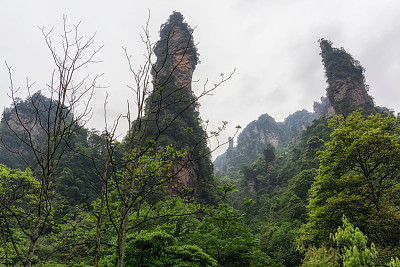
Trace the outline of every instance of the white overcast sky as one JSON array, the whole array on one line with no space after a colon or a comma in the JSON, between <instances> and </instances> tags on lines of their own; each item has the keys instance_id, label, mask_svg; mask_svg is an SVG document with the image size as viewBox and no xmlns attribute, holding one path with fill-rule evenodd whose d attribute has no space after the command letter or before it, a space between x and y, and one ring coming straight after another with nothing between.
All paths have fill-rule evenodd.
<instances>
[{"instance_id":1,"label":"white overcast sky","mask_svg":"<svg viewBox=\"0 0 400 267\"><path fill-rule=\"evenodd\" d=\"M400 68L400 1L396 0L225 0L163 0L131 1L75 0L64 1L52 0L0 0L0 106L5 107L10 106L8 72L5 61L12 67L15 86L21 87L19 94L22 99L26 97L25 78L36 82L32 90L46 92L45 85L49 80L54 67L38 26L54 27L55 32L61 30L63 14L67 15L69 24L81 22L81 34L87 37L96 32L96 45L105 45L96 58L104 62L82 71L93 76L97 73L105 73L100 81L101 85L109 87L97 90L92 104L93 116L87 127L104 130L103 102L107 91L109 95L108 117L110 121L127 111L126 100L133 100L133 94L127 87L132 81L122 47L127 47L136 64L143 63L144 48L140 38L141 30L147 19L150 10L150 30L153 40L157 41L159 28L174 10L181 12L190 26L195 29L194 38L198 45L201 63L195 71L194 79L200 81L193 86L196 94L203 89L202 84L208 79L211 86L220 79L220 73L228 73L236 68L235 76L210 96L201 100L201 115L204 120L210 119L212 131L224 120L228 121L230 126L222 138L227 139L234 131L234 126L239 125L243 127L266 112L280 122L295 110L305 109L312 111L312 104L325 94L326 85L317 40L321 38L329 39L338 47L343 47L366 68L366 80L370 87L370 93L377 104L400 112L400 92L399 88ZM121 133L126 131L126 125L121 124ZM59 39L57 33L53 38L55 43ZM217 151L218 155L226 148Z\"/></svg>"}]
</instances>

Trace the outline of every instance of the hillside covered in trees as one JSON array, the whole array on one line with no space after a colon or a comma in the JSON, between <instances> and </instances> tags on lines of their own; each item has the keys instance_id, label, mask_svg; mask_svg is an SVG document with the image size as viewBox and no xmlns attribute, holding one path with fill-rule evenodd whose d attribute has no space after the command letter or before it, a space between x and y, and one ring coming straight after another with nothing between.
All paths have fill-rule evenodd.
<instances>
[{"instance_id":1,"label":"hillside covered in trees","mask_svg":"<svg viewBox=\"0 0 400 267\"><path fill-rule=\"evenodd\" d=\"M131 87L136 106L119 118L127 120L129 127L122 140L117 140L118 120L101 130L87 129L90 99L98 86L96 80L79 79L81 67L93 63L98 51L94 46L94 40L81 38L77 27L70 31L64 23L64 51L60 55L51 44L50 35L43 33L54 60L55 70L47 92L30 93L24 101L11 94L11 106L4 110L0 126L0 266L374 266L399 266L400 244L400 118L388 109L376 106L367 90L364 67L342 48L334 48L332 42L320 38L321 57L327 83L326 94L314 106L314 111L300 110L290 115L281 123L266 113L249 123L236 138L235 132L227 142L227 150L212 163L208 140L218 138L226 123L215 131L210 131L200 117L198 100L229 80L232 75L221 75L221 81L196 96L192 90L193 74L200 59L191 28L180 12L173 12L160 29L158 41L153 45L147 27L142 38L148 52L146 60L137 71L131 68L134 83ZM13 87L11 75L11 93L19 89Z\"/></svg>"},{"instance_id":2,"label":"hillside covered in trees","mask_svg":"<svg viewBox=\"0 0 400 267\"><path fill-rule=\"evenodd\" d=\"M375 106L367 91L363 66L342 48L334 48L332 42L320 39L322 61L325 71L327 82L326 97L322 97L320 102L314 102L314 112L299 111L291 115L282 122L277 122L266 113L246 126L237 139L236 147L231 144L227 151L215 160L216 173L221 181L234 184L238 190L231 195L229 199L234 208L240 209L241 199L252 199L256 203L246 212L246 223L259 238L261 251L270 257L272 266L359 266L384 265L390 262L394 266L399 263L396 257L399 255L398 212L399 159L397 150L399 134L399 119L389 109Z\"/></svg>"}]
</instances>

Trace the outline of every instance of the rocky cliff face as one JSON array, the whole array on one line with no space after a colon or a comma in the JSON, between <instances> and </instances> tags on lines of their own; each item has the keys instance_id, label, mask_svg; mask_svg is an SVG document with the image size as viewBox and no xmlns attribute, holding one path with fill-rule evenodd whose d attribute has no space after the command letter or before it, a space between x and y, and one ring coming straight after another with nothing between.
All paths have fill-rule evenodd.
<instances>
[{"instance_id":1,"label":"rocky cliff face","mask_svg":"<svg viewBox=\"0 0 400 267\"><path fill-rule=\"evenodd\" d=\"M258 119L249 123L243 130L238 137L237 142L237 146L233 148L233 141L230 139L228 151L217 158L214 163L215 171L223 173L227 171L230 168L239 170L244 166L249 164L261 156L269 146L276 148L284 146L290 143L294 143L300 131L305 130L312 122L316 115L305 110L301 110L290 115L282 122L276 122L274 118L266 114L261 115ZM249 185L249 189L255 184L250 181L253 185Z\"/></svg>"},{"instance_id":2,"label":"rocky cliff face","mask_svg":"<svg viewBox=\"0 0 400 267\"><path fill-rule=\"evenodd\" d=\"M161 26L160 35L160 39L155 46L154 52L157 57L157 61L152 72L154 78L153 82L156 87L165 87L173 85L175 91L182 89L181 94L192 94L191 88L192 76L198 62L198 56L197 49L194 44L192 33L193 31L188 24L184 22L183 14L174 11L166 23Z\"/></svg>"},{"instance_id":3,"label":"rocky cliff face","mask_svg":"<svg viewBox=\"0 0 400 267\"><path fill-rule=\"evenodd\" d=\"M316 102L316 100L313 104L313 110L316 118L318 118L322 116L330 116L335 114L335 112L327 97L321 97L320 102Z\"/></svg>"},{"instance_id":4,"label":"rocky cliff face","mask_svg":"<svg viewBox=\"0 0 400 267\"><path fill-rule=\"evenodd\" d=\"M1 139L0 146L0 162L5 164L13 168L17 168L26 167L25 163L31 164L34 157L32 150L28 146L28 144L38 150L38 151L46 145L46 133L43 127L50 126L48 118L54 116L55 109L50 109L50 104L51 100L42 95L40 91L29 97L25 100L21 100L13 103L11 107L4 110L3 117L0 124L0 135Z\"/></svg>"},{"instance_id":5,"label":"rocky cliff face","mask_svg":"<svg viewBox=\"0 0 400 267\"><path fill-rule=\"evenodd\" d=\"M194 44L192 33L193 31L179 12L173 12L166 23L161 26L160 33L160 39L156 44L154 50L157 60L152 69L154 91L147 103L151 108L147 111L149 116L153 116L150 136L156 136L160 133L158 129L166 128L157 142L161 146L172 144L175 149L186 149L189 156L181 161L174 164L175 171L179 170L170 185L170 191L174 194L179 194L184 188L194 188L194 195L204 200L208 198L207 193L202 189L206 188L203 184L212 180L212 162L207 155L209 151L206 142L206 135L201 125L197 108L198 104L192 90L192 76L198 62L197 49Z\"/></svg>"},{"instance_id":6,"label":"rocky cliff face","mask_svg":"<svg viewBox=\"0 0 400 267\"><path fill-rule=\"evenodd\" d=\"M322 39L320 42L322 61L324 65L328 85L327 92L327 97L322 97L320 102L314 102L314 112L311 113L305 110L298 111L290 115L282 122L277 122L271 117L266 114L260 116L257 120L250 123L246 126L238 138L236 148L230 146L227 152L216 159L214 164L216 167L215 171L222 173L226 172L234 177L239 169L245 178L247 190L250 194L256 192L262 181L257 178L260 173L267 173L274 168L275 160L273 160L267 155L275 155L273 151L277 148L279 153L289 148L291 144L295 144L300 136L300 132L312 124L313 120L323 116L331 116L335 114L346 116L354 110L361 108L365 114L378 111L379 112L389 114L390 110L380 109L375 107L372 99L368 94L364 76L364 70L360 63L356 60L342 48L333 48L331 42ZM316 152L311 150L313 146L320 148L322 140L318 138L314 139L315 135L307 143L312 153ZM269 181L270 185L275 186L276 180L271 176ZM264 160L266 166L263 165Z\"/></svg>"},{"instance_id":7,"label":"rocky cliff face","mask_svg":"<svg viewBox=\"0 0 400 267\"><path fill-rule=\"evenodd\" d=\"M306 110L297 111L286 118L283 123L278 123L271 117L266 114L259 117L258 120L249 123L239 136L237 142L237 147L230 150L229 159L223 160L220 158L229 156L225 154L216 159L215 164L218 169L215 170L224 172L230 166L234 168L240 168L251 163L261 155L267 144L271 144L276 148L289 143L295 143L299 132L306 129L311 124L313 120L321 116L328 116L336 114L345 116L355 110L361 108L367 114L376 111L372 98L368 95L367 88L365 83L364 70L360 63L356 60L342 48L338 49L333 47L331 42L321 38L320 43L322 61L324 65L328 85L327 92L327 97L322 97L320 102L314 102L314 113L307 112ZM253 188L250 184L248 188Z\"/></svg>"},{"instance_id":8,"label":"rocky cliff face","mask_svg":"<svg viewBox=\"0 0 400 267\"><path fill-rule=\"evenodd\" d=\"M287 137L284 131L276 121L272 117L267 114L263 114L256 120L250 123L243 129L242 133L238 136L237 145L237 156L245 156L251 161L257 160L258 156L262 154L265 147L270 144L276 147L282 142L287 141Z\"/></svg>"},{"instance_id":9,"label":"rocky cliff face","mask_svg":"<svg viewBox=\"0 0 400 267\"><path fill-rule=\"evenodd\" d=\"M294 144L296 141L300 131L303 131L307 129L307 127L311 125L313 120L316 118L318 118L317 114L306 111L308 110L303 109L303 110L296 111L295 113L291 114L286 118L285 118L283 123L283 127L287 134L292 144Z\"/></svg>"},{"instance_id":10,"label":"rocky cliff face","mask_svg":"<svg viewBox=\"0 0 400 267\"><path fill-rule=\"evenodd\" d=\"M367 87L365 84L364 70L358 61L354 60L352 56L346 52L343 48L333 48L331 42L324 39L320 40L321 55L325 70L328 85L327 92L327 96L332 106L335 113L344 116L361 107L367 114L374 110L374 104L372 99L367 92Z\"/></svg>"}]
</instances>

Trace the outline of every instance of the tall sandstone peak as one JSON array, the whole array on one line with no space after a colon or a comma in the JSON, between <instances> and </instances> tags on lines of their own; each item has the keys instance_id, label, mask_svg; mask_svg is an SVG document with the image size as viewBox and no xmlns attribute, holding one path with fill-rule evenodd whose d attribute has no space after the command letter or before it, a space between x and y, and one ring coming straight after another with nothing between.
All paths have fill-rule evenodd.
<instances>
[{"instance_id":1,"label":"tall sandstone peak","mask_svg":"<svg viewBox=\"0 0 400 267\"><path fill-rule=\"evenodd\" d=\"M336 48L332 47L332 42L322 39L319 42L321 50L322 61L324 65L328 85L327 92L328 99L334 110L335 114L347 116L348 114L357 109L362 108L365 113L370 113L374 111L374 105L372 97L368 95L364 74L365 71L358 61L353 59L353 57L342 48Z\"/></svg>"},{"instance_id":2,"label":"tall sandstone peak","mask_svg":"<svg viewBox=\"0 0 400 267\"><path fill-rule=\"evenodd\" d=\"M152 70L154 91L154 95L147 102L147 112L149 116L153 116L155 122L152 127L156 134L160 134L154 129L160 129L162 125L167 126L158 143L163 146L172 144L177 149L187 149L190 159L186 159L185 163L181 162L176 164L176 169L182 169L170 185L170 190L175 194L179 194L184 188L193 188L195 197L199 200L205 202L212 201L213 182L212 177L213 168L206 141L206 134L201 125L201 120L199 116L197 99L192 90L192 79L193 73L199 61L197 50L193 40L193 29L185 22L182 14L178 12L173 12L166 23L160 27L160 39L154 47L154 53L157 58Z\"/></svg>"},{"instance_id":3,"label":"tall sandstone peak","mask_svg":"<svg viewBox=\"0 0 400 267\"><path fill-rule=\"evenodd\" d=\"M166 23L161 26L160 33L160 39L157 43L154 49L154 52L157 57L157 61L153 69L153 76L155 85L163 87L174 84L175 89L185 89L183 93L192 94L191 85L193 73L199 61L198 58L197 48L195 46L192 35L193 31L189 25L185 22L182 14L178 12L173 12Z\"/></svg>"}]
</instances>

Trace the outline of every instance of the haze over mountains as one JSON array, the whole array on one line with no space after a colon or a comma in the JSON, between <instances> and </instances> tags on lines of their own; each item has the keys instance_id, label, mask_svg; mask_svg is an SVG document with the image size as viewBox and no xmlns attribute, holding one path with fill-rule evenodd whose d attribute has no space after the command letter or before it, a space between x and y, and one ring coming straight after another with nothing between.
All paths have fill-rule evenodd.
<instances>
[{"instance_id":1,"label":"haze over mountains","mask_svg":"<svg viewBox=\"0 0 400 267\"><path fill-rule=\"evenodd\" d=\"M135 106L120 118L126 119L129 126L122 139L117 136L118 122L101 130L87 128L85 123L91 120L87 99L91 99L98 88L97 75L92 81L79 74L81 67L95 63L98 50L92 50L92 39L82 39L64 22L62 53L52 46L52 34L44 35L56 66L52 81L47 87L51 95L30 91L25 99L17 97L18 87L10 85L12 104L4 110L0 126L0 263L5 265L42 266L285 266L365 266L381 265L399 266L400 236L400 119L391 108L377 106L369 93L363 65L343 48L336 48L330 40L318 39L327 88L319 102L313 102L313 112L300 109L279 122L266 113L260 115L240 132L235 146L235 133L226 128L227 122L215 130L208 128L208 122L201 119L200 100L221 86L234 81L231 74L220 74L220 81L194 94L194 74L199 62L199 55L193 30L180 12L174 11L161 26L157 42L153 43L146 28L143 40L147 49L144 64L137 70L131 68ZM210 140L223 140L222 131L231 133L226 151L212 163Z\"/></svg>"}]
</instances>

